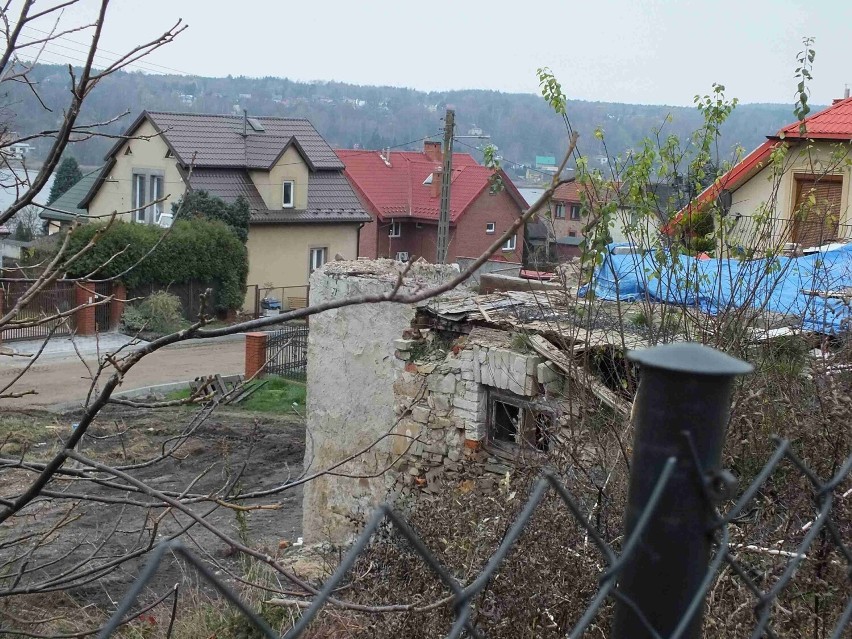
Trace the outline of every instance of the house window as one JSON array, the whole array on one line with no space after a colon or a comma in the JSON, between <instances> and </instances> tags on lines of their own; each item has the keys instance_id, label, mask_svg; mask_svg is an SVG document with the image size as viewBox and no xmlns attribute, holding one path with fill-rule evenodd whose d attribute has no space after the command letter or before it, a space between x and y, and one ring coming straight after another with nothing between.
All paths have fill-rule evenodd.
<instances>
[{"instance_id":1,"label":"house window","mask_svg":"<svg viewBox=\"0 0 852 639\"><path fill-rule=\"evenodd\" d=\"M581 207L578 205L572 205L571 210L571 219L574 220L580 220L581 218Z\"/></svg>"},{"instance_id":2,"label":"house window","mask_svg":"<svg viewBox=\"0 0 852 639\"><path fill-rule=\"evenodd\" d=\"M536 450L544 452L549 450L551 437L553 437L555 420L552 412L533 403L503 392L490 391L488 402L488 443L490 447L512 454L524 450Z\"/></svg>"},{"instance_id":3,"label":"house window","mask_svg":"<svg viewBox=\"0 0 852 639\"><path fill-rule=\"evenodd\" d=\"M294 181L283 181L282 208L294 208Z\"/></svg>"},{"instance_id":4,"label":"house window","mask_svg":"<svg viewBox=\"0 0 852 639\"><path fill-rule=\"evenodd\" d=\"M134 210L134 220L139 223L146 223L146 212L145 208L146 200L146 181L147 175L137 173L133 175L132 189L133 187L132 202L132 207Z\"/></svg>"},{"instance_id":5,"label":"house window","mask_svg":"<svg viewBox=\"0 0 852 639\"><path fill-rule=\"evenodd\" d=\"M796 175L796 198L792 214L791 240L804 248L815 247L829 242L837 238L842 209L843 176L827 175L814 176L808 175Z\"/></svg>"},{"instance_id":6,"label":"house window","mask_svg":"<svg viewBox=\"0 0 852 639\"><path fill-rule=\"evenodd\" d=\"M561 203L557 203L554 215L556 219L565 219L565 204L560 202Z\"/></svg>"},{"instance_id":7,"label":"house window","mask_svg":"<svg viewBox=\"0 0 852 639\"><path fill-rule=\"evenodd\" d=\"M159 224L164 208L164 202L160 200L164 194L164 190L163 186L164 182L164 177L161 175L150 175L150 198L153 202L151 206L154 224Z\"/></svg>"},{"instance_id":8,"label":"house window","mask_svg":"<svg viewBox=\"0 0 852 639\"><path fill-rule=\"evenodd\" d=\"M496 223L494 222L489 222L487 223L486 224L486 234L494 234L496 231Z\"/></svg>"},{"instance_id":9,"label":"house window","mask_svg":"<svg viewBox=\"0 0 852 639\"><path fill-rule=\"evenodd\" d=\"M393 221L390 225L389 232L389 237L396 238L401 237L401 222L397 221Z\"/></svg>"},{"instance_id":10,"label":"house window","mask_svg":"<svg viewBox=\"0 0 852 639\"><path fill-rule=\"evenodd\" d=\"M503 251L512 251L516 249L516 240L517 236L513 235L505 242L502 248Z\"/></svg>"},{"instance_id":11,"label":"house window","mask_svg":"<svg viewBox=\"0 0 852 639\"><path fill-rule=\"evenodd\" d=\"M160 218L164 211L164 202L155 200L161 200L164 196L164 176L162 172L133 172L132 177L132 198L133 220L138 223L159 223Z\"/></svg>"},{"instance_id":12,"label":"house window","mask_svg":"<svg viewBox=\"0 0 852 639\"><path fill-rule=\"evenodd\" d=\"M576 237L577 235L575 231L570 231L568 235L570 236L568 237Z\"/></svg>"},{"instance_id":13,"label":"house window","mask_svg":"<svg viewBox=\"0 0 852 639\"><path fill-rule=\"evenodd\" d=\"M327 255L327 247L310 248L309 265L309 273L312 273L321 267L326 263Z\"/></svg>"}]
</instances>

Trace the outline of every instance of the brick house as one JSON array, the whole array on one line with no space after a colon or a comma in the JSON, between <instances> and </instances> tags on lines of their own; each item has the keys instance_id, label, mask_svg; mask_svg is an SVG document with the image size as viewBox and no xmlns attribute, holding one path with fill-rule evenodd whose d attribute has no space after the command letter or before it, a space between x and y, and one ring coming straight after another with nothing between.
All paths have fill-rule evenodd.
<instances>
[{"instance_id":1,"label":"brick house","mask_svg":"<svg viewBox=\"0 0 852 639\"><path fill-rule=\"evenodd\" d=\"M441 178L443 156L440 143L426 141L422 152L390 152L385 155L378 151L338 150L337 154L345 165L345 173L366 210L377 223L365 225L360 234L359 256L372 258L387 257L405 261L415 256L431 261L435 259L440 202ZM447 259L451 263L461 257L474 257L484 252L497 236L507 230L526 208L525 200L505 173L498 171L505 188L495 194L490 191L492 170L478 164L470 154L454 152L451 188L449 245ZM524 233L522 228L494 257L514 262L523 262Z\"/></svg>"}]
</instances>

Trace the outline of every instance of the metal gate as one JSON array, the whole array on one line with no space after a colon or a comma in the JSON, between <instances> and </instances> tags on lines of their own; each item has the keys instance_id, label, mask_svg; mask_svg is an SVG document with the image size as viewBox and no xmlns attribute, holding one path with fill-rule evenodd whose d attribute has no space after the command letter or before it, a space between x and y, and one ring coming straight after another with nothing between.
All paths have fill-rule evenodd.
<instances>
[{"instance_id":1,"label":"metal gate","mask_svg":"<svg viewBox=\"0 0 852 639\"><path fill-rule=\"evenodd\" d=\"M75 302L75 283L71 281L58 280L35 293L21 308L14 321L1 331L3 341L34 339L44 338L51 334L56 335L66 335L71 333L74 327L74 318L72 314L62 317L57 316L74 308ZM14 279L0 279L2 290L3 311L11 310L27 293L36 280Z\"/></svg>"},{"instance_id":2,"label":"metal gate","mask_svg":"<svg viewBox=\"0 0 852 639\"><path fill-rule=\"evenodd\" d=\"M298 381L306 381L307 351L308 327L304 325L289 325L280 330L269 333L267 339L266 357L267 363L265 371L269 374L279 375L286 378Z\"/></svg>"},{"instance_id":3,"label":"metal gate","mask_svg":"<svg viewBox=\"0 0 852 639\"><path fill-rule=\"evenodd\" d=\"M113 294L113 286L112 282L99 282L92 285L95 293L95 302L102 302L95 306L95 319L97 332L108 332L113 328L111 325L111 301L107 302L103 302L103 300Z\"/></svg>"}]
</instances>

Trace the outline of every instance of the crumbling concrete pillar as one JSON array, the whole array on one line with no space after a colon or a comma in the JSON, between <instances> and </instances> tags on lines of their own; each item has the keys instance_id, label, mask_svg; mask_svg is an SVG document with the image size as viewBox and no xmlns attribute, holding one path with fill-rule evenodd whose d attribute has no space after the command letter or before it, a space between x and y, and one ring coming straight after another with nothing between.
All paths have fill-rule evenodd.
<instances>
[{"instance_id":1,"label":"crumbling concrete pillar","mask_svg":"<svg viewBox=\"0 0 852 639\"><path fill-rule=\"evenodd\" d=\"M406 412L406 406L395 406L394 383L406 364L394 356L394 343L411 324L415 311L413 306L388 302L379 304L355 305L323 312L311 318L307 361L307 420L308 438L303 472L310 475L323 471L364 449L369 451L335 469L336 476L322 475L304 486L303 535L306 542L345 542L358 533L357 521L368 519L375 507L387 499L394 486L395 475L380 472L394 462L394 437L386 437ZM403 265L390 260L331 261L313 273L310 283L310 300L312 304L367 294L383 294L393 290ZM442 282L456 273L450 266L414 263L400 291L407 294Z\"/></svg>"}]
</instances>

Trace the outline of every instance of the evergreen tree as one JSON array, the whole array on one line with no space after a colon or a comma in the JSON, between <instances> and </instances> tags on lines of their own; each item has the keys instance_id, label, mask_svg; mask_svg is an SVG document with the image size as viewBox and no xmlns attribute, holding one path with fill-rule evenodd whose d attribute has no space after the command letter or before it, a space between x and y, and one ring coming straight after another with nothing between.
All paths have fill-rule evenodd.
<instances>
[{"instance_id":1,"label":"evergreen tree","mask_svg":"<svg viewBox=\"0 0 852 639\"><path fill-rule=\"evenodd\" d=\"M83 177L77 161L72 157L66 157L60 164L56 172L55 177L47 204L50 205L66 192Z\"/></svg>"},{"instance_id":2,"label":"evergreen tree","mask_svg":"<svg viewBox=\"0 0 852 639\"><path fill-rule=\"evenodd\" d=\"M250 208L247 201L241 195L230 205L221 199L202 190L188 192L179 202L172 204L172 209L175 219L186 219L201 218L220 221L226 224L237 236L243 242L247 241L250 216Z\"/></svg>"}]
</instances>

